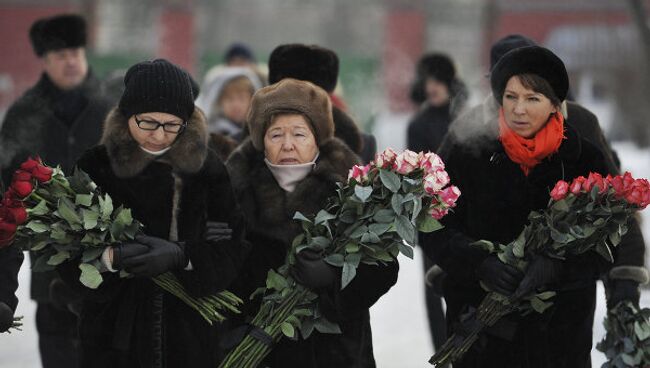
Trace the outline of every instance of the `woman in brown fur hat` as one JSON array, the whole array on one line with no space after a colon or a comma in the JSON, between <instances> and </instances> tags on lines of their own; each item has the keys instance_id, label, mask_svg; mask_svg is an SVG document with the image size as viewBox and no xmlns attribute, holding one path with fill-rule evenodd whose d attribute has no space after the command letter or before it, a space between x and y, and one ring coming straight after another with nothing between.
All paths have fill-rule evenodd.
<instances>
[{"instance_id":1,"label":"woman in brown fur hat","mask_svg":"<svg viewBox=\"0 0 650 368\"><path fill-rule=\"evenodd\" d=\"M330 101L326 92L312 83L291 79L284 80L260 90L254 95L248 118L250 136L230 157L227 164L235 193L247 221L247 236L252 244L252 249L233 290L245 297L264 284L267 272L282 265L293 238L299 233L301 227L292 219L296 210L307 215L318 213L330 195L335 194L336 184L345 180L349 169L360 160L346 144L334 137L334 126ZM340 325L343 334L322 334L316 331L307 339L282 339L273 349L263 365L269 367L375 367L368 310L397 280L398 264L394 262L384 266L360 265L355 278L344 290L340 290L338 270L325 263L320 255L303 251L298 255L294 275L297 281L319 293L320 308L326 318ZM260 298L248 302L243 319L251 320L260 306Z\"/></svg>"}]
</instances>

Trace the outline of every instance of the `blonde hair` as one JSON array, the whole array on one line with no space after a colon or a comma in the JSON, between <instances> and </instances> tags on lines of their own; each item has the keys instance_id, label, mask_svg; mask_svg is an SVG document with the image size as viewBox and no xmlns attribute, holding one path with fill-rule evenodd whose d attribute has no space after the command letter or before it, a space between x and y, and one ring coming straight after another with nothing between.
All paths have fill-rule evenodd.
<instances>
[{"instance_id":1,"label":"blonde hair","mask_svg":"<svg viewBox=\"0 0 650 368\"><path fill-rule=\"evenodd\" d=\"M252 96L255 91L253 84L248 77L244 76L240 76L232 79L226 82L216 102L220 104L223 99L227 96L239 92L245 92Z\"/></svg>"}]
</instances>

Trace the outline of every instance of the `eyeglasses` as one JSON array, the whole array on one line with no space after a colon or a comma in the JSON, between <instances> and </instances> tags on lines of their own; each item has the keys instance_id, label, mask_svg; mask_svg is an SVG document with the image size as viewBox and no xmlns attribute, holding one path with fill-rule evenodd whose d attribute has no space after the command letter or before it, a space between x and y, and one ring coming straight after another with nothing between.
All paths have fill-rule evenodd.
<instances>
[{"instance_id":1,"label":"eyeglasses","mask_svg":"<svg viewBox=\"0 0 650 368\"><path fill-rule=\"evenodd\" d=\"M172 122L165 123L161 123L157 121L149 120L140 120L136 114L134 117L136 123L140 129L150 131L154 131L162 126L164 131L168 133L176 134L180 134L187 126L187 122L183 121L182 123L170 123Z\"/></svg>"}]
</instances>

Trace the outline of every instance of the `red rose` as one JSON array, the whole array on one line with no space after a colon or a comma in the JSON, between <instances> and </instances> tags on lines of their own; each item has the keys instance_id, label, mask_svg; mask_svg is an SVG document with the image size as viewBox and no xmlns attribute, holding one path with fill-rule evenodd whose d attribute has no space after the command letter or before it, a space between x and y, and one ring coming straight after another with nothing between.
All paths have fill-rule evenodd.
<instances>
[{"instance_id":1,"label":"red rose","mask_svg":"<svg viewBox=\"0 0 650 368\"><path fill-rule=\"evenodd\" d=\"M32 176L40 183L45 183L51 180L51 179L53 171L50 167L39 165L34 168L32 172Z\"/></svg>"},{"instance_id":2,"label":"red rose","mask_svg":"<svg viewBox=\"0 0 650 368\"><path fill-rule=\"evenodd\" d=\"M14 221L13 216L6 208L0 206L0 248L4 247L12 243L15 236L16 230L16 225Z\"/></svg>"},{"instance_id":3,"label":"red rose","mask_svg":"<svg viewBox=\"0 0 650 368\"><path fill-rule=\"evenodd\" d=\"M590 172L587 179L586 184L589 189L588 190L586 189L587 192L591 191L591 189L596 185L599 189L599 193L604 193L607 189L607 185L605 181L602 176L598 173ZM585 184L583 184L584 188Z\"/></svg>"},{"instance_id":4,"label":"red rose","mask_svg":"<svg viewBox=\"0 0 650 368\"><path fill-rule=\"evenodd\" d=\"M581 176L574 178L570 186L569 190L575 195L576 195L581 192L582 188L583 188L583 184L586 180L587 179L582 176Z\"/></svg>"},{"instance_id":5,"label":"red rose","mask_svg":"<svg viewBox=\"0 0 650 368\"><path fill-rule=\"evenodd\" d=\"M565 181L562 180L558 181L553 189L550 194L553 199L553 200L558 201L563 199L567 196L569 189L569 184Z\"/></svg>"},{"instance_id":6,"label":"red rose","mask_svg":"<svg viewBox=\"0 0 650 368\"><path fill-rule=\"evenodd\" d=\"M31 173L23 170L17 170L14 174L12 180L13 182L18 181L29 181L33 178L32 177Z\"/></svg>"},{"instance_id":7,"label":"red rose","mask_svg":"<svg viewBox=\"0 0 650 368\"><path fill-rule=\"evenodd\" d=\"M22 163L20 167L22 170L30 172L35 168L41 164L40 160L32 159L34 158L30 157L26 161Z\"/></svg>"},{"instance_id":8,"label":"red rose","mask_svg":"<svg viewBox=\"0 0 650 368\"><path fill-rule=\"evenodd\" d=\"M4 197L1 203L0 211L4 213L3 217L11 219L15 224L20 225L26 222L28 214L23 202L14 198Z\"/></svg>"},{"instance_id":9,"label":"red rose","mask_svg":"<svg viewBox=\"0 0 650 368\"><path fill-rule=\"evenodd\" d=\"M623 180L622 176L619 175L612 177L608 175L607 179L606 180L609 184L614 189L615 193L616 198L624 197L626 193L624 186Z\"/></svg>"},{"instance_id":10,"label":"red rose","mask_svg":"<svg viewBox=\"0 0 650 368\"><path fill-rule=\"evenodd\" d=\"M15 181L11 183L11 189L14 191L18 198L24 198L28 196L33 190L34 189L32 184L31 181Z\"/></svg>"}]
</instances>

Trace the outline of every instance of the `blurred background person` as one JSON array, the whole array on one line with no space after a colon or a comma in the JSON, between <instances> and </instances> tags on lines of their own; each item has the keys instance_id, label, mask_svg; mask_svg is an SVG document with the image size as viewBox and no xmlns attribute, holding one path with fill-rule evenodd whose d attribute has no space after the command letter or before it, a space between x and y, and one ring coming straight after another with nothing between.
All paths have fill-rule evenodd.
<instances>
[{"instance_id":1,"label":"blurred background person","mask_svg":"<svg viewBox=\"0 0 650 368\"><path fill-rule=\"evenodd\" d=\"M335 136L343 141L357 154L361 157L362 162L366 163L373 159L376 153L376 140L371 134L363 133L349 114L340 107L345 107L340 97L334 97L334 91L338 83L339 67L339 59L335 51L316 45L294 44L284 44L275 48L269 58L269 83L273 84L285 78L292 78L311 82L324 89L328 94L332 102L332 110L335 128ZM338 106L333 102L338 101Z\"/></svg>"},{"instance_id":2,"label":"blurred background person","mask_svg":"<svg viewBox=\"0 0 650 368\"><path fill-rule=\"evenodd\" d=\"M407 148L415 152L436 152L447 132L451 121L455 118L465 105L468 92L464 84L456 75L456 69L453 62L449 56L439 53L430 53L422 56L416 67L416 77L411 89L411 98L414 103L420 106L419 110L409 123L407 134ZM425 282L425 299L430 331L434 348L439 348L445 342L447 337L444 313L441 296L441 290L434 290L434 284ZM439 268L432 269L433 263L428 257L422 257L425 274L430 270L432 270L432 280L435 272L439 272Z\"/></svg>"},{"instance_id":3,"label":"blurred background person","mask_svg":"<svg viewBox=\"0 0 650 368\"><path fill-rule=\"evenodd\" d=\"M102 123L112 103L102 95L100 83L89 68L86 57L86 21L78 15L66 14L37 20L31 27L29 35L34 52L39 59L42 67L42 73L38 82L8 108L0 133L0 164L4 184L8 186L13 173L28 156L40 156L47 165L60 165L65 172L69 173L78 157L87 149L96 144L101 137ZM30 296L38 303L36 314L36 324L39 335L39 347L43 367L76 367L78 354L77 317L70 309L76 297L57 276L56 272L33 272Z\"/></svg>"}]
</instances>

